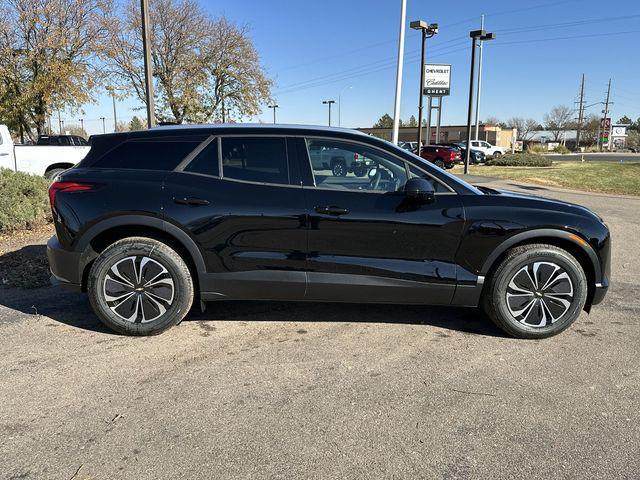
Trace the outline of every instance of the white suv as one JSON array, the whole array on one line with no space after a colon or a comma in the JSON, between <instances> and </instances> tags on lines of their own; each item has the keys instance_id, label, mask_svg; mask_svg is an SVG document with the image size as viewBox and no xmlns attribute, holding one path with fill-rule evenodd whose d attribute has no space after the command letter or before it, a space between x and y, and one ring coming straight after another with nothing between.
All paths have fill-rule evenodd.
<instances>
[{"instance_id":1,"label":"white suv","mask_svg":"<svg viewBox=\"0 0 640 480\"><path fill-rule=\"evenodd\" d=\"M483 152L487 156L498 156L502 155L506 153L506 149L502 147L498 147L491 144L485 141L471 141L472 150L479 150Z\"/></svg>"}]
</instances>

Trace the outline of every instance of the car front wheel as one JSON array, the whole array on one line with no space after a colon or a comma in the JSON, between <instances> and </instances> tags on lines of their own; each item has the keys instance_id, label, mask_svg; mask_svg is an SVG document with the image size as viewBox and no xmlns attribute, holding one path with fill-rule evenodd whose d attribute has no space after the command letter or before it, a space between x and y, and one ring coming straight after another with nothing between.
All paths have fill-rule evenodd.
<instances>
[{"instance_id":1,"label":"car front wheel","mask_svg":"<svg viewBox=\"0 0 640 480\"><path fill-rule=\"evenodd\" d=\"M139 237L132 237L117 241L102 251L93 264L89 273L87 288L90 302L96 314L105 325L120 333L131 335L151 335L158 334L178 323L186 316L193 302L193 283L189 269L178 253L166 244L151 238Z\"/></svg>"},{"instance_id":2,"label":"car front wheel","mask_svg":"<svg viewBox=\"0 0 640 480\"><path fill-rule=\"evenodd\" d=\"M483 309L489 318L500 328L514 337L533 339L549 337L559 333L570 326L578 317L585 304L587 296L587 282L585 274L579 262L568 252L555 246L543 244L518 246L509 252L490 277L483 293L482 303Z\"/></svg>"},{"instance_id":3,"label":"car front wheel","mask_svg":"<svg viewBox=\"0 0 640 480\"><path fill-rule=\"evenodd\" d=\"M440 159L436 159L434 163L436 166L442 169L445 169L445 165L444 161Z\"/></svg>"},{"instance_id":4,"label":"car front wheel","mask_svg":"<svg viewBox=\"0 0 640 480\"><path fill-rule=\"evenodd\" d=\"M346 162L342 159L335 159L332 163L332 174L337 177L343 177L347 175L347 167Z\"/></svg>"},{"instance_id":5,"label":"car front wheel","mask_svg":"<svg viewBox=\"0 0 640 480\"><path fill-rule=\"evenodd\" d=\"M494 157L498 157L502 155L502 152L498 151L495 151L493 154Z\"/></svg>"}]
</instances>

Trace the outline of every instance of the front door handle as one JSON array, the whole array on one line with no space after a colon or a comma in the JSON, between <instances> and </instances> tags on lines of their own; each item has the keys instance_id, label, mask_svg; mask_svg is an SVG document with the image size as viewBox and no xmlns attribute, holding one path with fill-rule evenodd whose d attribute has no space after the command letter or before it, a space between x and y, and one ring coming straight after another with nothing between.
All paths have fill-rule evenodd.
<instances>
[{"instance_id":1,"label":"front door handle","mask_svg":"<svg viewBox=\"0 0 640 480\"><path fill-rule=\"evenodd\" d=\"M349 213L349 210L345 208L334 206L326 206L322 207L315 207L315 211L320 214L335 216L345 215Z\"/></svg>"},{"instance_id":2,"label":"front door handle","mask_svg":"<svg viewBox=\"0 0 640 480\"><path fill-rule=\"evenodd\" d=\"M183 205L200 206L205 206L210 204L209 200L198 198L192 197L178 198L174 197L173 201L177 204Z\"/></svg>"},{"instance_id":3,"label":"front door handle","mask_svg":"<svg viewBox=\"0 0 640 480\"><path fill-rule=\"evenodd\" d=\"M0 153L0 156L8 156L9 154L10 153L2 152L4 153Z\"/></svg>"}]
</instances>

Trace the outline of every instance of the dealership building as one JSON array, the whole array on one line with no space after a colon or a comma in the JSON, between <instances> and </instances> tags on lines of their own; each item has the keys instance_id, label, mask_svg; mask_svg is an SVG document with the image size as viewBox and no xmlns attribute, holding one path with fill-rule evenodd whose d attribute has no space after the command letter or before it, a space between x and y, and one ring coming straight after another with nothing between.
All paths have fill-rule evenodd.
<instances>
[{"instance_id":1,"label":"dealership building","mask_svg":"<svg viewBox=\"0 0 640 480\"><path fill-rule=\"evenodd\" d=\"M499 126L485 125L480 125L480 129L478 138L494 145L506 148L511 148L511 143L513 138L517 138L517 130L514 128L503 129ZM467 131L466 125L440 126L440 143L466 141ZM392 128L358 128L364 133L389 140L392 138ZM399 141L417 141L418 127L400 127L399 132ZM431 128L430 143L438 143L436 140L436 130L433 125ZM427 137L427 128L423 126L423 143ZM475 129L472 127L472 139L475 139Z\"/></svg>"}]
</instances>

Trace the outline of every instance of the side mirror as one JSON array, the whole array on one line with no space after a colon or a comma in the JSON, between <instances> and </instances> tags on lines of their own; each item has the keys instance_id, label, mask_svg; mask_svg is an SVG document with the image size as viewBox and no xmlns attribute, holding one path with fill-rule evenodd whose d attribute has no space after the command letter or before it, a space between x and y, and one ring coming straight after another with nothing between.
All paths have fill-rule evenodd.
<instances>
[{"instance_id":1,"label":"side mirror","mask_svg":"<svg viewBox=\"0 0 640 480\"><path fill-rule=\"evenodd\" d=\"M431 182L423 178L417 177L416 178L412 178L407 181L404 188L404 192L407 198L416 201L424 203L432 203L435 199L435 191Z\"/></svg>"}]
</instances>

